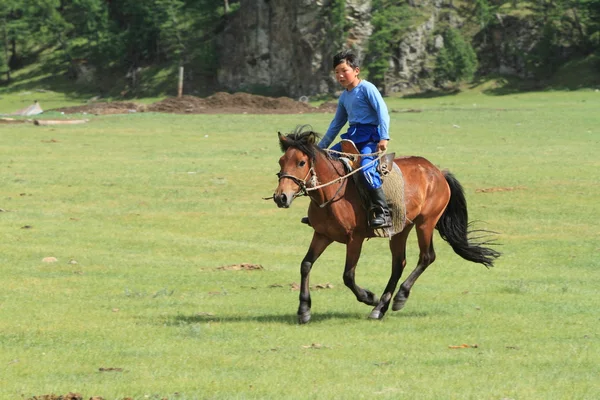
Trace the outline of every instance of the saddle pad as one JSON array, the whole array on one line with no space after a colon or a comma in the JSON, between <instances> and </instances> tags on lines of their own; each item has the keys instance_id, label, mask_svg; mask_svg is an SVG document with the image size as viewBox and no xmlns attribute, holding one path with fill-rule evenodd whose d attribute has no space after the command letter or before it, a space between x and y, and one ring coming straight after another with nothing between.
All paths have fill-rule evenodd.
<instances>
[{"instance_id":1,"label":"saddle pad","mask_svg":"<svg viewBox=\"0 0 600 400\"><path fill-rule=\"evenodd\" d=\"M396 164L392 162L392 167L388 174L382 172L382 185L390 211L392 215L392 227L388 228L383 228L374 230L375 236L382 237L390 237L395 234L400 232L404 229L406 221L406 210L404 198L404 181L402 173L400 169Z\"/></svg>"},{"instance_id":2,"label":"saddle pad","mask_svg":"<svg viewBox=\"0 0 600 400\"><path fill-rule=\"evenodd\" d=\"M388 228L373 229L373 237L390 237L400 232L404 229L406 221L406 210L404 198L404 181L402 173L399 167L393 162L391 162L391 170L380 171L382 179L382 188L385 194L389 209L391 213L392 221L392 226ZM358 188L365 209L369 210L370 200L367 190L357 175L354 175L355 183Z\"/></svg>"}]
</instances>

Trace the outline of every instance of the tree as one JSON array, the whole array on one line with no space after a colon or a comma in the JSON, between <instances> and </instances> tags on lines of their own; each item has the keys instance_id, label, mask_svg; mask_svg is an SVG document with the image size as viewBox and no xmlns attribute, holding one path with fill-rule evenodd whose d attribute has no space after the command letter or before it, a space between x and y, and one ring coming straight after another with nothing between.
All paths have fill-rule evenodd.
<instances>
[{"instance_id":1,"label":"tree","mask_svg":"<svg viewBox=\"0 0 600 400\"><path fill-rule=\"evenodd\" d=\"M435 77L438 84L450 81L456 83L463 81L469 81L473 78L478 66L477 56L472 46L466 42L458 30L453 28L448 28L444 34L444 47L439 53L436 62L434 72Z\"/></svg>"},{"instance_id":2,"label":"tree","mask_svg":"<svg viewBox=\"0 0 600 400\"><path fill-rule=\"evenodd\" d=\"M28 24L31 32L35 32L35 37L39 38L47 43L58 42L60 47L68 59L70 59L69 48L69 41L74 25L63 18L62 12L64 7L60 0L24 0L27 8L27 13L30 17Z\"/></svg>"},{"instance_id":3,"label":"tree","mask_svg":"<svg viewBox=\"0 0 600 400\"><path fill-rule=\"evenodd\" d=\"M0 34L2 38L0 45L1 50L0 55L0 68L3 68L6 74L8 83L11 79L11 71L20 67L22 63L23 58L17 49L17 43L25 39L29 34L30 30L26 13L27 9L24 2L20 0L14 0L10 1L4 1L0 3Z\"/></svg>"},{"instance_id":4,"label":"tree","mask_svg":"<svg viewBox=\"0 0 600 400\"><path fill-rule=\"evenodd\" d=\"M396 0L373 0L372 7L372 17L373 33L369 39L368 48L368 53L364 63L367 70L369 79L378 87L385 87L385 75L390 67L390 60L394 53L394 49L403 39L405 34L409 32L412 26L412 22L417 14L414 7L411 7L406 1Z\"/></svg>"}]
</instances>

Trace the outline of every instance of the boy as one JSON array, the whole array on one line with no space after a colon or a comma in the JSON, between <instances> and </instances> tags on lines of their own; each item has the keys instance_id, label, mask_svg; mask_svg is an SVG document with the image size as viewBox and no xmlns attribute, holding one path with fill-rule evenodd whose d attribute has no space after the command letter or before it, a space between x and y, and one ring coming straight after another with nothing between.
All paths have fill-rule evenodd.
<instances>
[{"instance_id":1,"label":"boy","mask_svg":"<svg viewBox=\"0 0 600 400\"><path fill-rule=\"evenodd\" d=\"M388 128L390 120L387 107L380 93L372 83L359 78L360 67L356 55L349 51L344 51L333 56L333 68L335 72L336 79L345 89L339 99L336 113L326 133L318 145L322 148L327 148L337 136L343 126L348 122L349 127L346 133L342 134L341 138L352 140L361 154L373 154L379 151L386 151L389 138ZM378 163L371 162L376 159L378 155L361 156L361 167L367 164L371 164L361 171L368 190L374 211L370 217L369 225L374 229L391 226L391 219L385 195L383 191L381 178L377 170ZM337 143L330 149L341 152L341 144ZM302 221L308 223L307 219Z\"/></svg>"}]
</instances>

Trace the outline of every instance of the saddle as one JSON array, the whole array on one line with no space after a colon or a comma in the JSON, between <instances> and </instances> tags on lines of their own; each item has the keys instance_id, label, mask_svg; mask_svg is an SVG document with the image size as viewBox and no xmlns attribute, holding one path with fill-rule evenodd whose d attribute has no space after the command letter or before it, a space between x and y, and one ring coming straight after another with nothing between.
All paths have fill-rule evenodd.
<instances>
[{"instance_id":1,"label":"saddle","mask_svg":"<svg viewBox=\"0 0 600 400\"><path fill-rule=\"evenodd\" d=\"M347 153L343 155L348 161L348 163L352 170L360 168L360 161L361 155L353 141L346 139L342 139L340 143L341 145L342 152ZM378 172L383 176L387 176L391 171L394 165L393 161L395 158L395 153L390 153L384 155L380 160L378 168Z\"/></svg>"},{"instance_id":2,"label":"saddle","mask_svg":"<svg viewBox=\"0 0 600 400\"><path fill-rule=\"evenodd\" d=\"M383 183L382 187L385 194L389 209L392 215L392 228L381 228L373 230L373 235L379 237L390 237L395 234L400 232L404 229L406 217L406 210L404 202L404 180L400 168L394 163L395 153L390 153L385 155L381 158L377 169L381 176ZM340 158L345 161L345 165L351 170L360 169L360 161L361 155L353 141L345 139L341 140L341 148L344 155ZM370 206L370 200L366 189L361 181L356 174L354 175L356 186L358 187L364 206L368 210Z\"/></svg>"}]
</instances>

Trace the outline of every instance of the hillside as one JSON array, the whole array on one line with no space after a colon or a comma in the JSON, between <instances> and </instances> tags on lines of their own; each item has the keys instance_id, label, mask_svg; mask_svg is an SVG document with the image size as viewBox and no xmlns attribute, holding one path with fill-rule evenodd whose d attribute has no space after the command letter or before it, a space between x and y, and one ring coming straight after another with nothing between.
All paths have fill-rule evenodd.
<instances>
[{"instance_id":1,"label":"hillside","mask_svg":"<svg viewBox=\"0 0 600 400\"><path fill-rule=\"evenodd\" d=\"M498 91L595 88L600 84L599 39L600 1L588 0L576 9L566 0L544 1L544 8L536 1L479 0L475 1L417 0L405 1L368 0L328 0L320 2L297 2L292 0L200 2L154 0L147 5L127 0L116 4L99 0L63 1L58 9L48 3L35 12L15 0L0 10L4 20L4 38L0 60L4 81L1 91L51 90L86 99L93 97L125 99L176 95L179 66L184 68L184 94L203 97L221 91L250 93L273 96L324 98L334 96L339 89L330 72L331 55L343 48L353 48L362 60L362 76L374 82L386 95L419 93L460 88L468 81L477 85L494 78Z\"/></svg>"}]
</instances>

